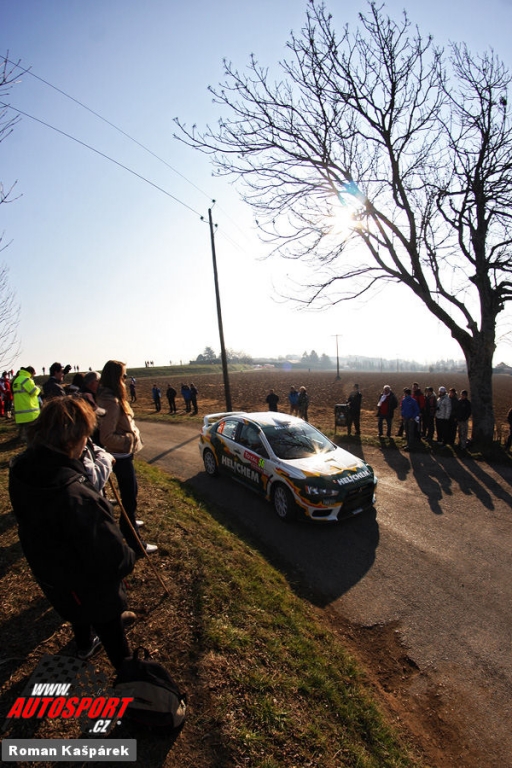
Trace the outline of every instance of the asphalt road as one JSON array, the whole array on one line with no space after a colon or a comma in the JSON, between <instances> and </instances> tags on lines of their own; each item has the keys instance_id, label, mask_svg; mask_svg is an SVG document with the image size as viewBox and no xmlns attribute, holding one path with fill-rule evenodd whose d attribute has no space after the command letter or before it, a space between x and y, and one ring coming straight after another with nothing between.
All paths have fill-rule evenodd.
<instances>
[{"instance_id":1,"label":"asphalt road","mask_svg":"<svg viewBox=\"0 0 512 768\"><path fill-rule=\"evenodd\" d=\"M140 457L159 466L188 483L206 500L220 506L236 525L241 524L256 546L291 576L291 585L322 607L328 607L359 627L389 626L418 673L408 684L417 688L408 692L425 700L436 695L438 710L449 728L451 717L463 731L469 752L477 750L486 755L482 768L512 768L512 730L509 725L512 705L512 580L511 576L512 526L512 470L463 459L361 447L357 452L373 465L379 478L376 510L339 525L286 524L277 518L271 506L225 478L207 478L199 456L197 426L142 423L141 428L145 445ZM461 753L461 768L466 765Z\"/></svg>"}]
</instances>

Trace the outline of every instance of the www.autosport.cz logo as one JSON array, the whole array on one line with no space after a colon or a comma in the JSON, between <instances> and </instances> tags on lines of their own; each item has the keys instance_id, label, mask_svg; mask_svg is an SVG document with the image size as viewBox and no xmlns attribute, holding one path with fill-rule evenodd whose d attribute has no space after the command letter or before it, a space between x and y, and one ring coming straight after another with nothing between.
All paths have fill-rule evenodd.
<instances>
[{"instance_id":1,"label":"www.autosport.cz logo","mask_svg":"<svg viewBox=\"0 0 512 768\"><path fill-rule=\"evenodd\" d=\"M25 719L46 717L50 719L61 718L65 719L78 718L85 715L91 720L95 721L94 725L88 729L90 733L107 733L112 722L121 720L129 704L133 701L133 697L99 696L95 697L85 696L69 696L71 684L52 684L38 683L33 686L32 695L28 697L18 697L12 706L7 716L8 719Z\"/></svg>"},{"instance_id":2,"label":"www.autosport.cz logo","mask_svg":"<svg viewBox=\"0 0 512 768\"><path fill-rule=\"evenodd\" d=\"M127 708L134 699L126 695L117 696L114 688L110 687L105 676L91 665L70 657L55 655L47 655L42 658L21 692L10 707L2 729L3 733L22 729L25 736L28 731L37 732L45 719L62 721L71 725L74 721L79 723L82 734L104 736L109 735L116 726L120 724Z\"/></svg>"}]
</instances>

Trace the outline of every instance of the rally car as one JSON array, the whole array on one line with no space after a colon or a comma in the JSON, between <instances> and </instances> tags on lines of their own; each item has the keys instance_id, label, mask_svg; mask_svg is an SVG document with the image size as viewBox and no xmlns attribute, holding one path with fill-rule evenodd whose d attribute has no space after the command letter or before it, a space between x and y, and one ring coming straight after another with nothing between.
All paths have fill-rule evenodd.
<instances>
[{"instance_id":1,"label":"rally car","mask_svg":"<svg viewBox=\"0 0 512 768\"><path fill-rule=\"evenodd\" d=\"M199 445L206 472L211 476L223 473L251 488L273 504L278 516L285 521L291 521L300 513L314 521L335 521L355 515L374 504L377 480L372 469L367 463L339 447L306 421L283 413L269 411L260 413L233 412L205 415Z\"/></svg>"}]
</instances>

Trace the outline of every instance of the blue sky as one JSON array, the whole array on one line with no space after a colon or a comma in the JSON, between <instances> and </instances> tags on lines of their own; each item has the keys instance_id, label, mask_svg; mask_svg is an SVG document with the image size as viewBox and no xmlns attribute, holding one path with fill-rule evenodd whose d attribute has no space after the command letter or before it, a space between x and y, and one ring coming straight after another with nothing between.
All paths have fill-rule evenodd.
<instances>
[{"instance_id":1,"label":"blue sky","mask_svg":"<svg viewBox=\"0 0 512 768\"><path fill-rule=\"evenodd\" d=\"M175 141L173 117L201 127L219 117L206 86L221 81L223 57L243 68L252 52L262 64L273 66L283 57L290 30L300 30L307 4L298 0L261 0L257 3L151 0L142 3L131 0L0 0L0 52L81 102L152 151L161 161L100 119L29 74L22 76L10 93L10 104L116 160L119 165L26 116L0 146L0 179L6 188L16 181L16 201L0 207L0 229L9 247L1 253L21 307L21 357L12 365L31 364L39 371L56 360L85 368L100 368L108 358L124 359L132 367L152 359L157 366L194 358L207 346L219 349L209 232L206 223L211 200L215 198L216 243L226 346L256 355L300 353L309 350L335 355L338 333L340 354L414 358L421 361L463 357L446 331L404 289L389 287L369 303L339 305L327 311L301 311L278 298L291 281L303 278L296 264L269 259L254 230L251 211L242 203L236 189L225 179L214 179L209 159ZM390 2L385 7L396 18L405 5L411 20L440 45L463 41L475 52L491 47L511 67L512 0L490 0L484 5L473 0ZM340 26L354 22L367 3L333 1L326 3ZM495 361L512 360L511 341L505 337L500 343Z\"/></svg>"}]
</instances>

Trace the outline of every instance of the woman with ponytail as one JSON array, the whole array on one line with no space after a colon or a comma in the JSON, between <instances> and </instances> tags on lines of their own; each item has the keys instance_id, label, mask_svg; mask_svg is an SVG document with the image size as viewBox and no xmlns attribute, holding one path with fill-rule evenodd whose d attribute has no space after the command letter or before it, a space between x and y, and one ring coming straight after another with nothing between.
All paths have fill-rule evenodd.
<instances>
[{"instance_id":1,"label":"woman with ponytail","mask_svg":"<svg viewBox=\"0 0 512 768\"><path fill-rule=\"evenodd\" d=\"M106 411L99 421L100 444L116 458L113 471L117 479L122 503L131 524L130 526L122 514L120 520L120 528L128 544L139 558L142 554L142 548L151 553L157 551L157 545L144 543L137 531L142 522L136 520L138 486L133 461L134 456L142 447L140 434L133 417L133 411L129 403L125 385L126 375L126 367L124 363L116 360L108 360L102 371L97 396L97 405Z\"/></svg>"}]
</instances>

